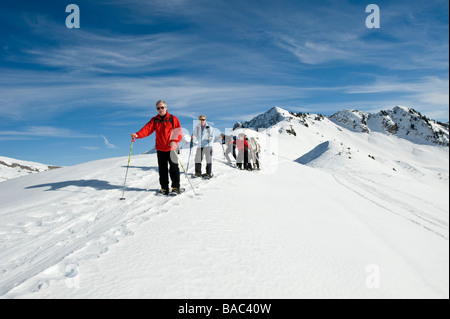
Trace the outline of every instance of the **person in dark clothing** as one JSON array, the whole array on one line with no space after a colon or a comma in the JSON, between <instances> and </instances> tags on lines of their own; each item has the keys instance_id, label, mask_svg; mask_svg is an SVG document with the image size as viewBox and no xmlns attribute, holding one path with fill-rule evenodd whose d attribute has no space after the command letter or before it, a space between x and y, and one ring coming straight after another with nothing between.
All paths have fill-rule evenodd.
<instances>
[{"instance_id":1,"label":"person in dark clothing","mask_svg":"<svg viewBox=\"0 0 450 319\"><path fill-rule=\"evenodd\" d=\"M252 155L251 151L250 142L247 136L248 135L244 135L244 139L247 143L246 153L247 159L247 161L244 160L244 169L251 170L249 171L253 170L252 161L251 155Z\"/></svg>"},{"instance_id":2,"label":"person in dark clothing","mask_svg":"<svg viewBox=\"0 0 450 319\"><path fill-rule=\"evenodd\" d=\"M232 153L232 155L236 161L236 144L232 144L234 143L232 142L236 140L236 137L234 136L222 134L222 144L225 145L224 156L225 156L228 163L231 164L232 162L229 156L230 153Z\"/></svg>"},{"instance_id":3,"label":"person in dark clothing","mask_svg":"<svg viewBox=\"0 0 450 319\"><path fill-rule=\"evenodd\" d=\"M171 154L178 148L178 144L182 138L182 130L178 118L168 113L167 109L167 105L165 101L161 100L156 103L158 115L152 118L139 132L131 134L131 138L140 139L148 136L155 132L155 136L158 164L159 171L160 193L165 195L169 195L169 172L172 183L172 191L176 193L180 193L180 172L177 159L176 154Z\"/></svg>"}]
</instances>

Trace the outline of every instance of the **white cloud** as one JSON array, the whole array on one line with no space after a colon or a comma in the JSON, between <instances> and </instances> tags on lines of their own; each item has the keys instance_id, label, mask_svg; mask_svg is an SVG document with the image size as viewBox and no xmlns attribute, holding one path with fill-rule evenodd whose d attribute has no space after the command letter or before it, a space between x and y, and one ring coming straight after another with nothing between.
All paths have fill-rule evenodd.
<instances>
[{"instance_id":1,"label":"white cloud","mask_svg":"<svg viewBox=\"0 0 450 319\"><path fill-rule=\"evenodd\" d=\"M332 43L324 43L314 42L309 40L299 41L286 36L282 35L276 41L279 46L295 55L302 63L314 65L317 64L326 63L331 61L346 60L354 58L354 52L344 50L340 48Z\"/></svg>"},{"instance_id":2,"label":"white cloud","mask_svg":"<svg viewBox=\"0 0 450 319\"><path fill-rule=\"evenodd\" d=\"M72 130L68 129L49 126L32 126L19 130L10 130L0 131L0 136L6 137L10 138L10 137L14 138L15 137L25 139L31 139L39 137L60 138L93 138L97 136L95 136L76 132Z\"/></svg>"},{"instance_id":3,"label":"white cloud","mask_svg":"<svg viewBox=\"0 0 450 319\"><path fill-rule=\"evenodd\" d=\"M437 4L423 3L410 4L403 2L391 2L381 6L382 27L378 29L367 29L364 22L367 15L365 11L365 5L351 5L338 1L322 6L313 6L306 11L283 11L283 15L268 15L267 20L271 27L269 33L273 41L278 47L295 56L302 63L315 66L330 63L348 66L370 65L389 70L427 70L440 71L447 69L449 65L448 58L448 24L436 17L436 12L427 12L436 8ZM413 18L407 19L408 14Z\"/></svg>"},{"instance_id":4,"label":"white cloud","mask_svg":"<svg viewBox=\"0 0 450 319\"><path fill-rule=\"evenodd\" d=\"M102 137L107 148L114 149L118 149L118 147L110 143L107 138L103 135L100 136Z\"/></svg>"},{"instance_id":5,"label":"white cloud","mask_svg":"<svg viewBox=\"0 0 450 319\"><path fill-rule=\"evenodd\" d=\"M374 83L366 85L358 85L347 88L346 92L350 94L390 93L392 92L400 95L405 95L409 96L418 103L421 103L429 105L439 105L447 107L449 106L449 79L442 79L435 77L427 77L418 81L409 81L386 78L378 78Z\"/></svg>"}]
</instances>

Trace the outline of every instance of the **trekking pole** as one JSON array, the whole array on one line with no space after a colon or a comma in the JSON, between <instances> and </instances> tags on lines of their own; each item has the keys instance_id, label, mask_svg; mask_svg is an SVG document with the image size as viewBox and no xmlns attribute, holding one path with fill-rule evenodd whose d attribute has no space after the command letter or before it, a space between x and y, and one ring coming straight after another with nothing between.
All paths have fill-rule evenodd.
<instances>
[{"instance_id":1,"label":"trekking pole","mask_svg":"<svg viewBox=\"0 0 450 319\"><path fill-rule=\"evenodd\" d=\"M210 177L214 176L213 175L212 171L213 159L213 147L211 146L210 156L210 160L211 168Z\"/></svg>"},{"instance_id":2,"label":"trekking pole","mask_svg":"<svg viewBox=\"0 0 450 319\"><path fill-rule=\"evenodd\" d=\"M191 138L190 145L190 149L188 159L187 170L185 171L188 171L189 165L190 163L191 151L193 147L193 138ZM187 178L187 173L186 176Z\"/></svg>"},{"instance_id":3,"label":"trekking pole","mask_svg":"<svg viewBox=\"0 0 450 319\"><path fill-rule=\"evenodd\" d=\"M175 154L185 174L185 176L186 176L193 191L195 195L198 195L195 191L193 186L187 174L177 153L174 149L173 151Z\"/></svg>"},{"instance_id":4,"label":"trekking pole","mask_svg":"<svg viewBox=\"0 0 450 319\"><path fill-rule=\"evenodd\" d=\"M127 167L125 178L123 189L123 193L121 198L119 199L121 200L125 200L124 194L125 192L125 188L127 176L130 162L132 150L134 141L135 141L135 138L132 138L132 140L131 144L129 157Z\"/></svg>"}]
</instances>

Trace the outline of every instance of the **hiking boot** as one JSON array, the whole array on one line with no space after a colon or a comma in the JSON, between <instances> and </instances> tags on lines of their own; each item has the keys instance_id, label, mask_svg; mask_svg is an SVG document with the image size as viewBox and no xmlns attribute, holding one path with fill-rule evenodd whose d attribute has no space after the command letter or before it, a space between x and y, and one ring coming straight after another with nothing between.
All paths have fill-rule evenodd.
<instances>
[{"instance_id":1,"label":"hiking boot","mask_svg":"<svg viewBox=\"0 0 450 319\"><path fill-rule=\"evenodd\" d=\"M203 175L200 173L196 172L194 176L196 177L200 177Z\"/></svg>"},{"instance_id":2,"label":"hiking boot","mask_svg":"<svg viewBox=\"0 0 450 319\"><path fill-rule=\"evenodd\" d=\"M172 193L179 194L183 193L185 190L184 188L174 188L176 187L172 188Z\"/></svg>"},{"instance_id":3,"label":"hiking boot","mask_svg":"<svg viewBox=\"0 0 450 319\"><path fill-rule=\"evenodd\" d=\"M160 189L159 194L164 195L169 195L169 190L167 189Z\"/></svg>"}]
</instances>

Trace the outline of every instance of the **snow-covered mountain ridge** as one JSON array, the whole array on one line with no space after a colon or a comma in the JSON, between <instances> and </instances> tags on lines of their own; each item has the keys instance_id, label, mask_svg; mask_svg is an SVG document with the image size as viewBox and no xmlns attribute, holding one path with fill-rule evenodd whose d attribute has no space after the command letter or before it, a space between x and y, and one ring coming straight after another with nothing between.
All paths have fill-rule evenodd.
<instances>
[{"instance_id":1,"label":"snow-covered mountain ridge","mask_svg":"<svg viewBox=\"0 0 450 319\"><path fill-rule=\"evenodd\" d=\"M327 120L355 132L370 133L377 132L389 135L393 135L419 144L432 145L449 146L449 127L448 123L443 123L429 119L413 109L402 106L397 106L390 110L384 110L377 113L369 113L356 110L342 110L330 116L324 116L320 114L296 113L291 112L278 107L275 107L249 121L243 123L239 122L234 125L234 129L243 128L251 128L255 130L264 129L268 128L282 121L297 121L307 126L319 121Z\"/></svg>"},{"instance_id":2,"label":"snow-covered mountain ridge","mask_svg":"<svg viewBox=\"0 0 450 319\"><path fill-rule=\"evenodd\" d=\"M56 166L48 165L35 162L25 161L0 156L0 182L8 180L14 178L30 174L42 172L58 168L60 168Z\"/></svg>"}]
</instances>

